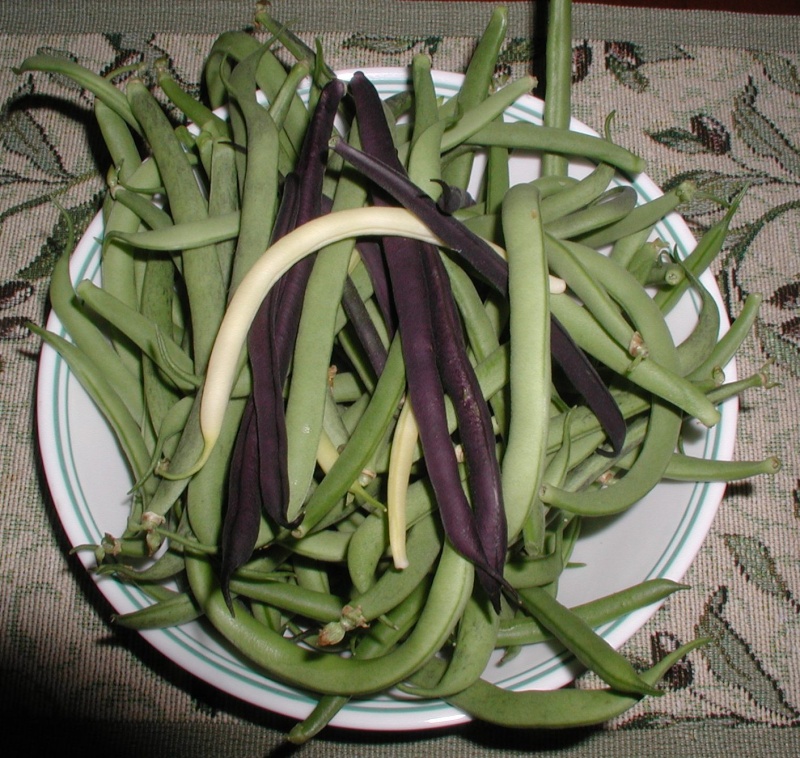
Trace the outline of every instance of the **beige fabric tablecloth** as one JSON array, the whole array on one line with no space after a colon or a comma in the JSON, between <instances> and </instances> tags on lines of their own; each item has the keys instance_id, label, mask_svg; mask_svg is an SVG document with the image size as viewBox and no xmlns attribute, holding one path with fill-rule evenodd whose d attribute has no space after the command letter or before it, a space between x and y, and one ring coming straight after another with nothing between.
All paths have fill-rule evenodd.
<instances>
[{"instance_id":1,"label":"beige fabric tablecloth","mask_svg":"<svg viewBox=\"0 0 800 758\"><path fill-rule=\"evenodd\" d=\"M730 486L703 549L685 579L692 588L673 597L623 649L634 660L646 665L663 651L700 633L713 639L667 678L667 695L647 700L604 728L564 733L518 733L481 725L417 734L357 733L333 730L298 752L307 755L531 755L795 755L800 751L800 481L798 477L800 333L800 18L669 11L641 11L577 5L574 42L579 62L573 96L575 115L598 130L615 110L615 140L646 157L650 176L664 188L690 177L711 194L728 198L750 184L715 271L730 314L735 317L750 292L765 296L756 327L737 358L740 377L765 369L774 388L749 391L742 399L736 456L745 459L777 455L785 462L780 474ZM282 737L291 722L223 694L166 660L137 635L110 625L110 609L70 550L50 503L35 440L35 392L38 346L24 322L45 322L48 276L68 237L56 202L83 228L98 209L103 183L87 93L54 76L13 74L11 67L39 49L60 51L97 72L166 55L183 83L197 83L204 54L219 31L249 26L249 2L159 1L151 3L4 3L0 9L0 476L0 706L7 747L13 733L23 741L8 754L83 748L114 756L229 756L290 755ZM405 65L417 51L429 52L435 68L462 71L492 5L478 2L350 2L342 4L276 0L272 11L310 41L319 36L332 67ZM542 14L531 3L511 2L511 32L502 58L512 74L529 69ZM681 210L698 234L721 217L720 207L700 196Z\"/></svg>"}]
</instances>

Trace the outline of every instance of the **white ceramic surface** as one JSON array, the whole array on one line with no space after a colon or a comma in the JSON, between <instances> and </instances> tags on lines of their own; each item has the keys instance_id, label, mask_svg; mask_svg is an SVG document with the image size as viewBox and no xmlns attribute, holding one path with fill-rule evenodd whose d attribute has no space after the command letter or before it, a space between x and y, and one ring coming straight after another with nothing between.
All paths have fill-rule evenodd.
<instances>
[{"instance_id":1,"label":"white ceramic surface","mask_svg":"<svg viewBox=\"0 0 800 758\"><path fill-rule=\"evenodd\" d=\"M60 520L71 544L99 543L105 533L119 534L125 526L130 476L110 429L65 364L53 350L45 346L41 355L37 403L40 446L47 479ZM719 484L664 483L637 505L622 515L586 525L572 559L583 567L567 569L561 580L559 598L568 605L580 603L650 578L665 577L680 581L700 548L713 519L725 487ZM315 701L303 693L267 679L239 656L231 652L203 622L194 622L177 628L143 632L144 637L167 658L214 686L258 706L298 719L308 714ZM331 722L340 727L382 731L437 728L465 721L467 717L448 704L387 695L350 703ZM516 689L547 689L569 683L581 669L571 657L549 644L532 646L502 667L490 666L485 676L505 687ZM687 452L709 458L730 459L733 449L738 404L733 400L722 406L722 421L711 431L700 427ZM75 250L70 271L74 280L99 279L99 239L104 231L98 215ZM142 592L107 578L99 578L99 588L119 614L145 606L149 601ZM615 648L623 644L649 619L658 606L651 606L607 625L599 631ZM673 213L656 230L685 257L696 244L684 222ZM407 69L364 69L384 97L408 87ZM698 301L686 295L669 318L677 341L687 335L697 315ZM506 112L506 119L541 122L542 102L526 96ZM434 71L437 94L447 98L457 93L462 76ZM537 176L538 160L528 157L514 159L511 179L519 181ZM642 175L632 181L643 202L662 193L650 179ZM728 325L716 284L708 274L701 279L718 301L725 329ZM48 322L48 329L63 335L65 330L54 315ZM589 169L588 164L574 164L572 174L582 177ZM85 552L79 554L88 569L93 562L93 554ZM573 129L593 133L587 126L574 121ZM728 366L725 375L735 379L735 366ZM345 80L354 72L340 72Z\"/></svg>"}]
</instances>

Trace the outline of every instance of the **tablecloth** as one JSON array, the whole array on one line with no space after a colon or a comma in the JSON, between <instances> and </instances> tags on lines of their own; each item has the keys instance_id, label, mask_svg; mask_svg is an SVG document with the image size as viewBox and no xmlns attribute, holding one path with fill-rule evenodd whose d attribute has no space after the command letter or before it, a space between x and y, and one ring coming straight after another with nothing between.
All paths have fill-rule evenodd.
<instances>
[{"instance_id":1,"label":"tablecloth","mask_svg":"<svg viewBox=\"0 0 800 758\"><path fill-rule=\"evenodd\" d=\"M764 295L755 328L738 355L739 376L766 371L768 387L747 392L742 399L735 457L751 460L776 455L784 462L779 474L730 485L703 548L685 578L691 589L677 594L623 647L629 658L645 666L677 643L706 634L711 644L693 653L666 678L666 695L648 699L604 727L560 733L518 732L475 724L433 732L405 733L330 731L297 751L298 755L421 756L558 754L568 756L796 755L800 750L800 480L796 463L800 440L800 279L800 16L620 8L577 4L574 13L574 115L598 130L613 110L615 140L645 157L649 175L665 189L690 178L703 190L680 210L697 236L724 212L710 197L730 199L749 186L714 270L729 313L735 319L749 293ZM37 2L0 6L0 461L0 703L7 755L76 748L115 756L275 756L295 754L283 737L291 721L228 697L165 659L138 636L110 624L111 610L69 548L52 507L37 451L35 409L38 342L24 325L46 319L48 277L68 238L59 205L82 230L97 211L103 193L102 161L91 127L90 95L59 77L12 73L12 67L38 50L57 51L98 72L167 56L179 82L196 85L205 52L219 31L251 26L250 3L195 0L149 3ZM415 53L428 52L436 69L462 71L493 5L481 2L402 2L274 0L271 11L308 41L319 38L332 67L406 65ZM511 76L529 70L541 48L542 8L528 2L510 2L510 32L500 59Z\"/></svg>"}]
</instances>

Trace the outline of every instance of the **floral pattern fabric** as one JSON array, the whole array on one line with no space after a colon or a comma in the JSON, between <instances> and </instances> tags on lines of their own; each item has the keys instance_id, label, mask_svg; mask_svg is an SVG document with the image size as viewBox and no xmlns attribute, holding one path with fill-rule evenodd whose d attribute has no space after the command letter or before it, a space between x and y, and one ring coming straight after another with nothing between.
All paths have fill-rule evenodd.
<instances>
[{"instance_id":1,"label":"floral pattern fabric","mask_svg":"<svg viewBox=\"0 0 800 758\"><path fill-rule=\"evenodd\" d=\"M655 730L655 740L673 725L701 723L779 728L800 724L800 482L796 465L800 442L800 65L799 53L693 46L632 44L623 40L575 40L573 49L574 115L599 131L613 110L613 139L646 157L649 175L665 189L691 179L700 191L680 210L697 236L722 217L721 204L746 191L715 271L730 316L735 319L749 293L764 296L755 331L737 356L740 377L764 369L770 387L749 392L742 399L736 454L739 458L781 457L785 466L777 475L730 486L705 544L685 580L692 588L674 596L624 648L643 667L694 636L708 636L711 642L668 673L665 697L648 699L603 729L607 731ZM46 709L63 720L187 723L205 727L260 718L156 656L137 636L118 632L109 625L109 613L75 558L68 555L36 458L34 408L37 343L24 324L45 321L48 277L70 237L70 225L82 232L101 205L105 159L92 126L90 95L58 76L15 74L10 68L35 51L58 52L100 73L166 57L183 87L196 88L202 60L214 37L206 35L89 35L4 37L0 50L0 427L5 445L0 453L2 570L0 668L3 683L0 710L32 717ZM429 53L435 68L462 71L474 44L473 38L320 34L329 64L335 67L406 65L416 52ZM529 70L533 52L525 39L508 40L498 75L505 78Z\"/></svg>"}]
</instances>

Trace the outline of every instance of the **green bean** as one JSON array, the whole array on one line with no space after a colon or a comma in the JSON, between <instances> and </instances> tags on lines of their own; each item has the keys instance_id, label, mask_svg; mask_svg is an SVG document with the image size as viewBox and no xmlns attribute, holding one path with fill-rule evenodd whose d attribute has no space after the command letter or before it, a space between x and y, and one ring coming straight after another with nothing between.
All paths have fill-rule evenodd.
<instances>
[{"instance_id":1,"label":"green bean","mask_svg":"<svg viewBox=\"0 0 800 758\"><path fill-rule=\"evenodd\" d=\"M275 58L266 44L261 50L241 62L232 75L232 84L239 90L244 83L242 78L252 82L253 86L258 87L265 93L269 101L276 100L280 92L280 87L287 77L285 69ZM284 176L294 168L300 150L308 119L308 112L296 94L287 107L281 106L281 111L274 111L283 121L283 128L279 128L275 121L277 144L280 148L278 155L280 171ZM269 117L273 119L273 110L268 108Z\"/></svg>"},{"instance_id":2,"label":"green bean","mask_svg":"<svg viewBox=\"0 0 800 758\"><path fill-rule=\"evenodd\" d=\"M740 314L736 317L728 330L722 335L717 343L700 364L692 372L691 377L702 377L707 375L715 369L722 369L727 365L746 337L750 333L757 316L763 297L760 293L751 293L746 298Z\"/></svg>"},{"instance_id":3,"label":"green bean","mask_svg":"<svg viewBox=\"0 0 800 758\"><path fill-rule=\"evenodd\" d=\"M137 310L128 307L102 288L85 279L78 286L76 292L93 311L111 324L129 339L151 360L156 363L177 386L188 391L198 388L199 379L193 374L193 361L170 336L164 334L157 324Z\"/></svg>"},{"instance_id":4,"label":"green bean","mask_svg":"<svg viewBox=\"0 0 800 758\"><path fill-rule=\"evenodd\" d=\"M443 676L433 687L421 687L413 685L400 685L399 690L421 697L430 698L444 698L462 691L475 682L485 670L494 651L499 625L499 616L483 596L472 596L468 602L460 619L452 655Z\"/></svg>"},{"instance_id":5,"label":"green bean","mask_svg":"<svg viewBox=\"0 0 800 758\"><path fill-rule=\"evenodd\" d=\"M232 450L246 401L242 399L230 401L221 431L219 444L201 471L192 477L186 486L186 504L188 520L192 531L201 543L209 545L218 545L222 527L222 518L227 491L227 473ZM190 440L194 434L191 415L181 439L182 443L188 429ZM179 480L173 484L181 484Z\"/></svg>"},{"instance_id":6,"label":"green bean","mask_svg":"<svg viewBox=\"0 0 800 758\"><path fill-rule=\"evenodd\" d=\"M127 95L132 109L141 123L164 182L174 220L178 223L199 221L207 216L207 204L201 193L186 155L175 136L173 129L157 101L141 81L134 79L127 83ZM215 249L210 245L192 251L190 255L183 256L183 273L190 302L195 370L202 372L205 368L224 307L225 297Z\"/></svg>"},{"instance_id":7,"label":"green bean","mask_svg":"<svg viewBox=\"0 0 800 758\"><path fill-rule=\"evenodd\" d=\"M30 322L28 328L59 353L108 421L119 441L132 470L135 479L140 477L147 468L150 455L144 443L138 424L105 374L99 371L95 363L75 345L65 339Z\"/></svg>"},{"instance_id":8,"label":"green bean","mask_svg":"<svg viewBox=\"0 0 800 758\"><path fill-rule=\"evenodd\" d=\"M52 307L65 329L87 360L103 368L105 375L126 408L133 418L140 418L143 412L143 397L141 387L135 375L131 373L118 354L110 345L106 336L97 326L79 301L73 286L69 271L70 259L69 255L63 254L53 268L49 290L49 294Z\"/></svg>"},{"instance_id":9,"label":"green bean","mask_svg":"<svg viewBox=\"0 0 800 758\"><path fill-rule=\"evenodd\" d=\"M712 365L705 372L702 368L717 342L719 335L721 322L719 308L714 298L705 286L689 272L685 276L692 277L694 290L699 293L701 308L696 325L690 334L677 348L682 374L695 379L699 379L712 372L716 367Z\"/></svg>"},{"instance_id":10,"label":"green bean","mask_svg":"<svg viewBox=\"0 0 800 758\"><path fill-rule=\"evenodd\" d=\"M346 559L351 538L351 534L329 530L324 530L304 537L300 539L282 536L278 538L278 544L287 548L294 553L319 561L331 563L341 563Z\"/></svg>"},{"instance_id":11,"label":"green bean","mask_svg":"<svg viewBox=\"0 0 800 758\"><path fill-rule=\"evenodd\" d=\"M302 142L302 138L309 116L308 111L299 100L297 94L297 88L310 72L308 61L298 61L290 69L280 87L270 99L267 89L260 84L260 89L266 93L269 100L268 107L269 112L278 129L287 128L288 137L293 143L295 151L299 151ZM260 83L266 59L262 58L255 73L256 82ZM274 81L272 77L268 77L267 81Z\"/></svg>"},{"instance_id":12,"label":"green bean","mask_svg":"<svg viewBox=\"0 0 800 758\"><path fill-rule=\"evenodd\" d=\"M719 412L697 386L681 377L654 360L649 359L632 362L626 352L604 332L587 311L562 295L551 295L551 305L554 315L564 324L580 347L616 372L642 388L667 401L702 421L706 426L713 426L720 420Z\"/></svg>"},{"instance_id":13,"label":"green bean","mask_svg":"<svg viewBox=\"0 0 800 758\"><path fill-rule=\"evenodd\" d=\"M123 563L100 564L95 570L98 575L105 575L112 574L122 579L139 585L159 582L175 578L184 571L185 565L182 551L171 549L167 549L156 560L147 567L139 569Z\"/></svg>"},{"instance_id":14,"label":"green bean","mask_svg":"<svg viewBox=\"0 0 800 758\"><path fill-rule=\"evenodd\" d=\"M105 144L110 154L116 170L116 180L124 180L130 178L138 168L141 163L138 147L126 121L100 99L96 99L94 105L95 118L100 129Z\"/></svg>"},{"instance_id":15,"label":"green bean","mask_svg":"<svg viewBox=\"0 0 800 758\"><path fill-rule=\"evenodd\" d=\"M648 272L655 257L663 251L665 245L659 240L656 246L648 242L651 230L645 229L620 238L612 245L609 257L636 275L640 282L646 278L642 275L637 275L638 257L643 251L652 252L652 255L648 255L645 267Z\"/></svg>"},{"instance_id":16,"label":"green bean","mask_svg":"<svg viewBox=\"0 0 800 758\"><path fill-rule=\"evenodd\" d=\"M423 54L416 54L412 59L411 67L412 89L414 96L414 107L413 134L411 144L412 153L415 144L424 133L433 125L439 122L438 105L433 80L431 74L431 61L430 56ZM433 171L436 167L431 167Z\"/></svg>"},{"instance_id":17,"label":"green bean","mask_svg":"<svg viewBox=\"0 0 800 758\"><path fill-rule=\"evenodd\" d=\"M153 230L166 228L173 224L172 219L167 212L161 209L147 197L133 190L118 186L113 191L114 200L127 208L137 216L141 223ZM116 234L125 234L120 231Z\"/></svg>"},{"instance_id":18,"label":"green bean","mask_svg":"<svg viewBox=\"0 0 800 758\"><path fill-rule=\"evenodd\" d=\"M334 324L343 289L354 244L353 240L345 240L325 248L316 258L307 283L295 344L294 360L286 410L287 450L290 490L287 518L290 522L299 515L306 499L314 471L317 449L324 413L325 399L328 389L327 379L335 335ZM366 197L365 188L343 176L339 181L333 205L334 212L362 205Z\"/></svg>"},{"instance_id":19,"label":"green bean","mask_svg":"<svg viewBox=\"0 0 800 758\"><path fill-rule=\"evenodd\" d=\"M569 181L569 177L556 176L542 177L536 180L537 186L542 194L541 210L544 223L548 224L557 219L581 209L598 199L608 188L615 175L615 170L613 166L600 162L588 175L579 181ZM547 191L543 190L544 182L549 182L556 191Z\"/></svg>"},{"instance_id":20,"label":"green bean","mask_svg":"<svg viewBox=\"0 0 800 758\"><path fill-rule=\"evenodd\" d=\"M506 35L508 19L508 9L502 5L493 10L488 23L479 40L477 46L470 59L461 88L448 107L458 112L462 112L474 106L486 98L492 81L498 55ZM473 162L471 154L464 154L448 165L443 171L443 179L450 185L466 188L472 169Z\"/></svg>"},{"instance_id":21,"label":"green bean","mask_svg":"<svg viewBox=\"0 0 800 758\"><path fill-rule=\"evenodd\" d=\"M130 233L112 231L106 235L106 240L124 243L144 250L168 252L186 250L195 250L217 242L235 239L240 232L240 212L230 211L223 215L217 216L209 216L199 221L179 223L153 230Z\"/></svg>"},{"instance_id":22,"label":"green bean","mask_svg":"<svg viewBox=\"0 0 800 758\"><path fill-rule=\"evenodd\" d=\"M386 364L364 415L354 431L348 444L344 449L331 470L314 491L306 504L302 523L295 531L295 536L301 537L307 534L325 515L330 508L358 477L371 453L386 429L399 402L404 386L402 356L399 340L395 339L389 351Z\"/></svg>"},{"instance_id":23,"label":"green bean","mask_svg":"<svg viewBox=\"0 0 800 758\"><path fill-rule=\"evenodd\" d=\"M208 568L196 561L187 562L187 572L203 599L206 614L221 634L271 675L289 684L325 694L339 694L364 695L383 690L413 673L443 645L461 614L472 588L473 571L471 565L446 545L424 608L416 625L405 642L386 655L373 659L345 658L329 655L312 655L292 642L261 626L238 604L232 616L220 592L212 589Z\"/></svg>"},{"instance_id":24,"label":"green bean","mask_svg":"<svg viewBox=\"0 0 800 758\"><path fill-rule=\"evenodd\" d=\"M572 9L570 0L551 0L548 7L547 39L546 44L546 69L547 73L545 95L544 125L553 128L568 129L570 125L571 111L572 57L571 21ZM568 170L568 162L564 156L545 153L542 157L541 175L548 176L554 175L565 176Z\"/></svg>"},{"instance_id":25,"label":"green bean","mask_svg":"<svg viewBox=\"0 0 800 758\"><path fill-rule=\"evenodd\" d=\"M585 622L558 602L544 588L532 587L521 590L519 594L523 607L557 638L585 666L599 675L605 682L618 691L633 694L660 694L658 690L642 679L627 659L615 650Z\"/></svg>"},{"instance_id":26,"label":"green bean","mask_svg":"<svg viewBox=\"0 0 800 758\"><path fill-rule=\"evenodd\" d=\"M314 79L317 86L321 87L328 81L335 77L335 73L323 62L319 56L285 25L277 21L268 13L266 4L259 3L256 10L255 21L269 31L296 60L306 60L314 73Z\"/></svg>"},{"instance_id":27,"label":"green bean","mask_svg":"<svg viewBox=\"0 0 800 758\"><path fill-rule=\"evenodd\" d=\"M212 164L210 178L208 211L211 217L220 217L240 210L238 187L237 160L235 147L227 140L215 140L212 149ZM215 246L222 278L223 288L227 291L229 287L237 241L231 239L217 242Z\"/></svg>"},{"instance_id":28,"label":"green bean","mask_svg":"<svg viewBox=\"0 0 800 758\"><path fill-rule=\"evenodd\" d=\"M324 695L318 701L309 715L302 721L292 727L287 736L289 742L296 745L304 744L314 737L328 725L334 716L340 712L351 700L350 696L344 695Z\"/></svg>"},{"instance_id":29,"label":"green bean","mask_svg":"<svg viewBox=\"0 0 800 758\"><path fill-rule=\"evenodd\" d=\"M598 248L635 233L650 228L682 203L690 202L695 192L695 185L689 182L684 182L677 187L654 199L637 206L627 215L615 223L582 237L581 242L586 245Z\"/></svg>"},{"instance_id":30,"label":"green bean","mask_svg":"<svg viewBox=\"0 0 800 758\"><path fill-rule=\"evenodd\" d=\"M495 122L482 128L470 138L469 145L485 147L500 146L512 149L554 153L570 156L582 156L596 162L606 162L627 173L634 174L642 172L645 167L643 159L625 149L596 136L523 122L505 123Z\"/></svg>"},{"instance_id":31,"label":"green bean","mask_svg":"<svg viewBox=\"0 0 800 758\"><path fill-rule=\"evenodd\" d=\"M353 534L347 554L348 571L353 585L356 591L363 594L372 586L376 578L377 567L388 546L386 527L387 518L385 513L377 512L369 515ZM426 479L415 481L408 489L406 501L406 512L408 524L412 525L434 509L433 495L429 483Z\"/></svg>"},{"instance_id":32,"label":"green bean","mask_svg":"<svg viewBox=\"0 0 800 758\"><path fill-rule=\"evenodd\" d=\"M179 85L169 72L167 59L156 60L155 69L157 83L167 97L184 115L187 119L215 137L229 138L229 126L226 120L214 113L212 109L193 97Z\"/></svg>"},{"instance_id":33,"label":"green bean","mask_svg":"<svg viewBox=\"0 0 800 758\"><path fill-rule=\"evenodd\" d=\"M681 584L668 579L657 578L649 580L571 608L571 612L594 629L632 612L659 602L679 590L688 589L687 585ZM518 617L508 622L501 622L497 638L497 647L533 644L551 639L552 634L533 617Z\"/></svg>"},{"instance_id":34,"label":"green bean","mask_svg":"<svg viewBox=\"0 0 800 758\"><path fill-rule=\"evenodd\" d=\"M548 254L548 262L553 272L565 281L567 285L583 303L602 327L627 354L634 358L645 358L649 352L647 344L643 342L641 334L632 327L606 290L585 266L587 256L578 257L577 253L580 249L548 235L545 241Z\"/></svg>"},{"instance_id":35,"label":"green bean","mask_svg":"<svg viewBox=\"0 0 800 758\"><path fill-rule=\"evenodd\" d=\"M132 113L123 93L105 78L94 73L82 66L67 58L43 54L37 54L27 58L17 67L13 69L14 73L20 73L34 71L48 72L63 75L72 79L84 89L88 90L118 115L136 132L140 133L139 123Z\"/></svg>"},{"instance_id":36,"label":"green bean","mask_svg":"<svg viewBox=\"0 0 800 758\"><path fill-rule=\"evenodd\" d=\"M330 582L327 572L323 569L317 566L317 562L308 560L302 556L294 555L292 561L293 573L298 585L305 589L327 594L331 594Z\"/></svg>"},{"instance_id":37,"label":"green bean","mask_svg":"<svg viewBox=\"0 0 800 758\"><path fill-rule=\"evenodd\" d=\"M516 691L504 690L483 680L479 681L460 693L448 697L446 701L477 719L512 728L539 729L570 729L599 724L610 720L633 707L641 698L609 689L585 690L567 688L553 691ZM663 658L650 669L641 673L641 679L653 687L668 670L689 653L706 643L706 638L687 643ZM428 664L431 668L441 668L444 664L438 661L433 661Z\"/></svg>"},{"instance_id":38,"label":"green bean","mask_svg":"<svg viewBox=\"0 0 800 758\"><path fill-rule=\"evenodd\" d=\"M509 273L510 331L510 407L508 436L502 463L502 481L510 542L515 538L535 504L544 463L550 385L549 294L547 265L539 206L538 191L531 185L517 185L508 191L502 208L504 235L507 246Z\"/></svg>"},{"instance_id":39,"label":"green bean","mask_svg":"<svg viewBox=\"0 0 800 758\"><path fill-rule=\"evenodd\" d=\"M593 202L579 210L562 216L546 225L548 233L555 238L576 239L584 239L587 234L591 235L597 231L613 225L621 219L625 219L635 207L636 199L636 193L632 188L624 186L610 188Z\"/></svg>"},{"instance_id":40,"label":"green bean","mask_svg":"<svg viewBox=\"0 0 800 758\"><path fill-rule=\"evenodd\" d=\"M773 456L762 460L744 461L734 461L712 460L694 457L674 452L664 472L664 478L674 480L700 482L721 481L728 482L753 477L760 474L774 474L781 470L781 463L779 459Z\"/></svg>"},{"instance_id":41,"label":"green bean","mask_svg":"<svg viewBox=\"0 0 800 758\"><path fill-rule=\"evenodd\" d=\"M228 31L219 35L212 45L203 67L203 76L211 108L215 109L226 104L227 87L224 80L236 62L241 61L254 51L261 48L261 44L253 35L243 31Z\"/></svg>"},{"instance_id":42,"label":"green bean","mask_svg":"<svg viewBox=\"0 0 800 758\"><path fill-rule=\"evenodd\" d=\"M140 631L172 627L193 621L201 616L202 612L192 594L188 592L180 592L166 599L125 614L113 614L111 621L123 627Z\"/></svg>"},{"instance_id":43,"label":"green bean","mask_svg":"<svg viewBox=\"0 0 800 758\"><path fill-rule=\"evenodd\" d=\"M140 272L141 260L137 261L138 256L129 247L118 244L108 237L118 232L131 233L140 229L140 220L137 214L120 203L114 203L111 207L105 224L104 235L101 252L101 278L104 290L132 310L138 310L140 305L141 289L141 281ZM125 339L119 339L119 335L111 335L114 347L123 362L134 376L140 377L140 362L138 354ZM144 172L151 173L148 169L152 162L145 161L136 172L137 177Z\"/></svg>"},{"instance_id":44,"label":"green bean","mask_svg":"<svg viewBox=\"0 0 800 758\"><path fill-rule=\"evenodd\" d=\"M169 257L153 256L147 259L142 291L141 308L142 317L152 324L154 328L162 334L171 335L174 291L174 267ZM142 380L148 417L154 431L159 429L165 416L180 396L173 383L166 379L156 362L144 354L142 360Z\"/></svg>"},{"instance_id":45,"label":"green bean","mask_svg":"<svg viewBox=\"0 0 800 758\"><path fill-rule=\"evenodd\" d=\"M740 193L730 205L722 219L710 227L703 235L692 252L685 258L684 263L687 269L696 276L700 276L717 256L722 248L734 215L738 208L744 193ZM688 280L673 288L655 293L654 299L665 314L673 308L689 286Z\"/></svg>"},{"instance_id":46,"label":"green bean","mask_svg":"<svg viewBox=\"0 0 800 758\"><path fill-rule=\"evenodd\" d=\"M275 582L253 581L245 579L231 579L231 591L243 597L251 598L319 622L324 623L340 620L343 603L342 599L328 593L311 590L299 585L276 581Z\"/></svg>"},{"instance_id":47,"label":"green bean","mask_svg":"<svg viewBox=\"0 0 800 758\"><path fill-rule=\"evenodd\" d=\"M370 621L387 613L405 599L430 571L441 551L442 539L436 520L429 514L411 527L408 537L408 547L411 557L408 567L400 570L390 566L365 592L356 594L349 603L359 608L365 620Z\"/></svg>"},{"instance_id":48,"label":"green bean","mask_svg":"<svg viewBox=\"0 0 800 758\"><path fill-rule=\"evenodd\" d=\"M249 72L258 64L257 52L249 57L246 64L240 64L231 80L232 94L243 115L247 138L246 170L240 173L240 181L242 185L240 233L237 242L233 269L230 280L229 293L235 292L243 278L258 258L267 249L278 206L278 130L270 114L257 103Z\"/></svg>"},{"instance_id":49,"label":"green bean","mask_svg":"<svg viewBox=\"0 0 800 758\"><path fill-rule=\"evenodd\" d=\"M354 651L354 655L361 658L377 658L386 654L402 635L406 633L418 616L423 606L428 584L422 582L413 593L388 615L386 624L373 625L358 643ZM318 704L309 716L291 729L288 740L294 744L305 743L319 732L352 698L348 695L325 695L320 698Z\"/></svg>"},{"instance_id":50,"label":"green bean","mask_svg":"<svg viewBox=\"0 0 800 758\"><path fill-rule=\"evenodd\" d=\"M468 142L475 133L504 113L507 108L523 95L529 94L535 84L533 77L525 76L508 84L490 95L485 99L470 108L463 110L457 122L444 131L442 138L442 151L446 152L464 143Z\"/></svg>"}]
</instances>

